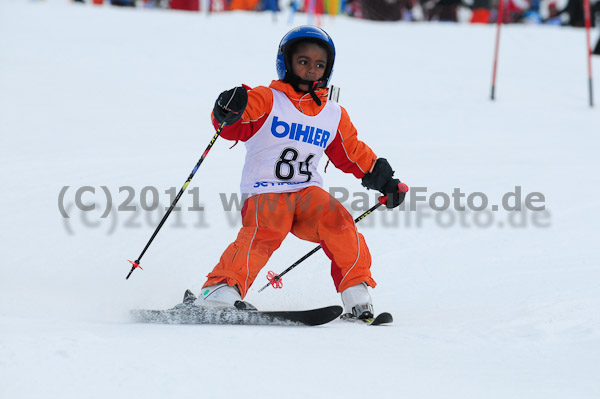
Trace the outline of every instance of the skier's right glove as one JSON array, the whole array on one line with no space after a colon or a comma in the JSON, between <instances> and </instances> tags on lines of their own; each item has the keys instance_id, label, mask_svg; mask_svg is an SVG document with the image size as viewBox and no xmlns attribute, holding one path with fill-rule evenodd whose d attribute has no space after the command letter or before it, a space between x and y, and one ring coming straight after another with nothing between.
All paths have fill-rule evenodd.
<instances>
[{"instance_id":1,"label":"skier's right glove","mask_svg":"<svg viewBox=\"0 0 600 399\"><path fill-rule=\"evenodd\" d=\"M246 88L239 86L221 93L215 103L213 111L214 117L220 124L227 119L227 124L229 125L238 121L242 116L248 102L248 96Z\"/></svg>"},{"instance_id":2,"label":"skier's right glove","mask_svg":"<svg viewBox=\"0 0 600 399\"><path fill-rule=\"evenodd\" d=\"M404 190L401 190L400 184L401 184L400 180L393 178L394 172L388 162L385 158L378 158L372 171L366 174L362 179L362 185L367 188L377 190L387 197L386 208L394 208L400 205L404 201L407 187L406 185L402 185Z\"/></svg>"}]
</instances>

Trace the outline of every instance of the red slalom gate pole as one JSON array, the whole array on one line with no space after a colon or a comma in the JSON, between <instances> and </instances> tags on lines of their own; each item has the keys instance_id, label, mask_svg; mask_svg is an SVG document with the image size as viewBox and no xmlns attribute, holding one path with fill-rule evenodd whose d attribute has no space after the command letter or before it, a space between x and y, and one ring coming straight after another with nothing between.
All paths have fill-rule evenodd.
<instances>
[{"instance_id":1,"label":"red slalom gate pole","mask_svg":"<svg viewBox=\"0 0 600 399\"><path fill-rule=\"evenodd\" d=\"M588 73L589 95L589 101L590 107L593 107L593 96L592 73L592 65L591 58L592 54L591 45L590 33L591 23L591 19L590 0L584 0L584 5L583 3L585 20L586 36L586 47L588 66Z\"/></svg>"},{"instance_id":2,"label":"red slalom gate pole","mask_svg":"<svg viewBox=\"0 0 600 399\"><path fill-rule=\"evenodd\" d=\"M497 69L498 57L499 51L500 37L501 27L503 20L503 6L504 0L499 0L498 4L497 17L497 28L495 46L495 52L493 66L493 73L491 91L491 100L495 100L495 92Z\"/></svg>"}]
</instances>

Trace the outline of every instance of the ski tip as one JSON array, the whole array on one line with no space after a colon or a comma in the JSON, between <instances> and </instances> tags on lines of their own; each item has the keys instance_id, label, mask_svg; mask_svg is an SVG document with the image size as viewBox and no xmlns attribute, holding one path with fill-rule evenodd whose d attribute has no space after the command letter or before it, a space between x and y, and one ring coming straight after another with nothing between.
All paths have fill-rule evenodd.
<instances>
[{"instance_id":1,"label":"ski tip","mask_svg":"<svg viewBox=\"0 0 600 399\"><path fill-rule=\"evenodd\" d=\"M393 322L393 318L391 314L387 312L379 313L375 318L360 319L353 315L349 313L342 314L340 318L342 320L361 324L366 325L374 326L388 324Z\"/></svg>"},{"instance_id":2,"label":"ski tip","mask_svg":"<svg viewBox=\"0 0 600 399\"><path fill-rule=\"evenodd\" d=\"M343 312L343 307L341 306L336 306L336 311L338 318Z\"/></svg>"},{"instance_id":3,"label":"ski tip","mask_svg":"<svg viewBox=\"0 0 600 399\"><path fill-rule=\"evenodd\" d=\"M332 305L334 306L329 306L322 309L328 309L331 313L332 315L336 315L333 317L339 317L343 313L343 309L341 306L337 305Z\"/></svg>"},{"instance_id":4,"label":"ski tip","mask_svg":"<svg viewBox=\"0 0 600 399\"><path fill-rule=\"evenodd\" d=\"M325 324L337 319L343 311L343 307L336 305L301 311L283 311L265 312L277 318L281 318L285 321L290 322L296 322L301 325L312 326L316 326Z\"/></svg>"},{"instance_id":5,"label":"ski tip","mask_svg":"<svg viewBox=\"0 0 600 399\"><path fill-rule=\"evenodd\" d=\"M319 316L314 318L308 322L302 322L307 325L312 326L320 325L328 323L338 318L343 312L343 308L338 305L332 305L334 306L329 306L318 309L315 309L309 312L317 313L321 314Z\"/></svg>"},{"instance_id":6,"label":"ski tip","mask_svg":"<svg viewBox=\"0 0 600 399\"><path fill-rule=\"evenodd\" d=\"M390 313L386 312L383 312L376 316L371 323L371 325L377 325L388 324L393 322L393 317Z\"/></svg>"},{"instance_id":7,"label":"ski tip","mask_svg":"<svg viewBox=\"0 0 600 399\"><path fill-rule=\"evenodd\" d=\"M183 299L183 303L186 304L192 304L197 298L193 293L192 291L188 289L188 290L185 291Z\"/></svg>"}]
</instances>

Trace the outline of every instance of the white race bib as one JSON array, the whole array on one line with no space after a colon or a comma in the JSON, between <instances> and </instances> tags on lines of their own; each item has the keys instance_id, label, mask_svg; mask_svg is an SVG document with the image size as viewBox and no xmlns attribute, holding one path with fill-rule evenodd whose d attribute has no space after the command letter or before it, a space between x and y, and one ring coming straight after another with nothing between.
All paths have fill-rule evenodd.
<instances>
[{"instance_id":1,"label":"white race bib","mask_svg":"<svg viewBox=\"0 0 600 399\"><path fill-rule=\"evenodd\" d=\"M252 195L263 193L295 192L310 186L317 186L322 187L322 179L317 170L318 165L323 153L335 137L341 116L341 107L333 101L328 101L319 114L315 116L308 116L300 112L287 97L284 93L271 89L273 93L273 107L267 119L258 132L245 142L247 152L241 182L241 193Z\"/></svg>"}]
</instances>

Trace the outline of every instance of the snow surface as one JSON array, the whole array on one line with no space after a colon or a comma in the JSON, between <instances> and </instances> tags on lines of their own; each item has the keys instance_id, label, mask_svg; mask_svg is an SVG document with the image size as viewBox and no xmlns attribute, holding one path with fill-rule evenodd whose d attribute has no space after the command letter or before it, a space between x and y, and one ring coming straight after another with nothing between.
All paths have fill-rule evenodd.
<instances>
[{"instance_id":1,"label":"snow surface","mask_svg":"<svg viewBox=\"0 0 600 399\"><path fill-rule=\"evenodd\" d=\"M376 310L393 312L396 321L391 327L371 328L340 322L314 328L140 325L127 320L132 308L167 308L180 301L186 287L198 292L206 276L238 231L237 213L224 211L218 193L237 193L245 149L219 139L192 182L205 213L184 210L192 204L192 195L182 197L183 211L171 216L129 281L123 278L149 238L160 215L139 210L141 189L156 186L163 206L171 203L163 190L181 186L214 133L208 117L217 93L238 84L265 85L275 77L274 53L281 36L290 29L286 14L274 22L271 14L229 13L220 15L71 4L58 0L36 2L1 0L0 5L0 224L0 398L248 397L255 398L600 398L600 276L597 199L600 195L598 150L600 110L588 106L584 30L539 26L507 26L503 27L496 102L489 101L495 27L428 23L376 23L342 18L322 20L339 50L332 83L342 88L339 102L347 108L363 140L392 163L399 177L411 186L451 195L456 186L464 193L483 192L490 198L490 206L516 187L545 194L546 212L435 212L424 206L417 212L379 212L360 223L373 255L373 274L379 285L372 293ZM308 308L341 303L331 282L327 257L319 252L284 278L284 289L257 293L267 270L281 271L315 245L290 236L262 272L246 299L264 310ZM102 186L112 195L115 208L128 197L119 187L132 186L138 212L111 212L101 219L107 201ZM328 186L345 187L356 193L365 192L357 180L330 167L324 176ZM73 204L77 188L95 186L96 193L84 193L82 202L98 204L96 211L82 212ZM594 58L595 92L600 98L600 59ZM58 194L69 185L63 201L70 218L60 216Z\"/></svg>"}]
</instances>

